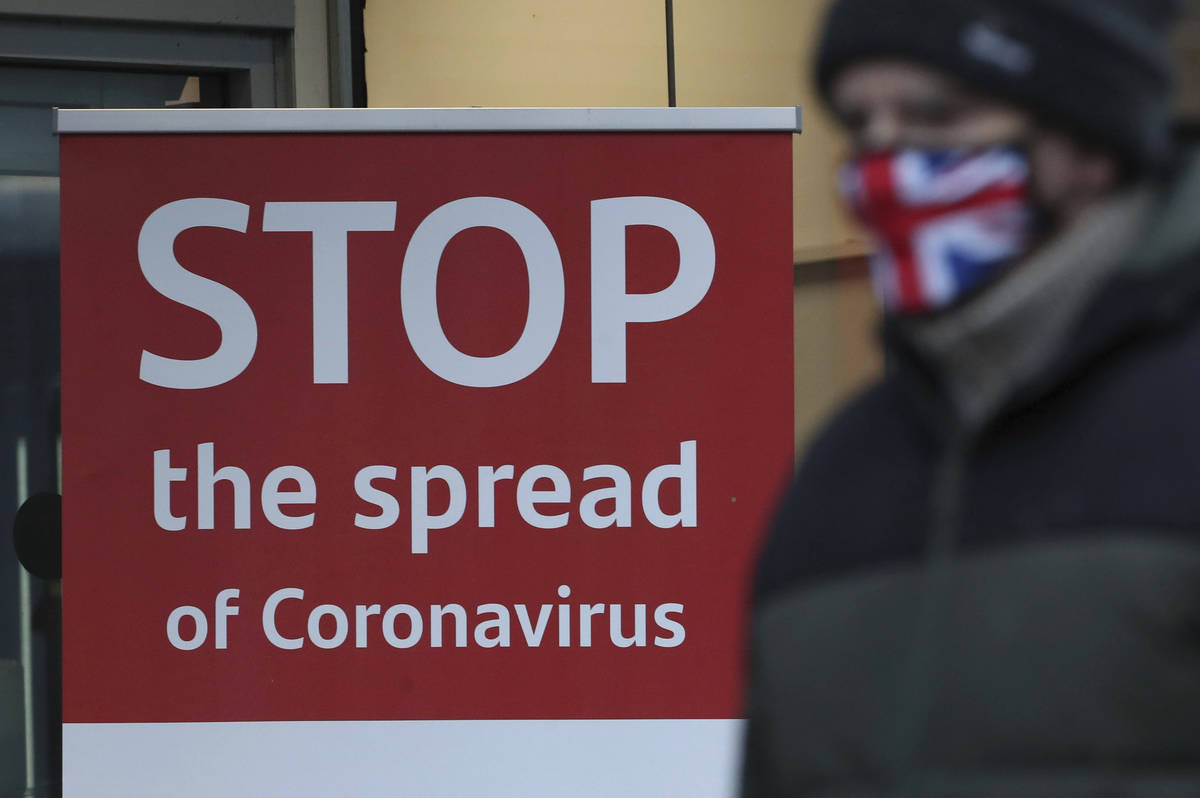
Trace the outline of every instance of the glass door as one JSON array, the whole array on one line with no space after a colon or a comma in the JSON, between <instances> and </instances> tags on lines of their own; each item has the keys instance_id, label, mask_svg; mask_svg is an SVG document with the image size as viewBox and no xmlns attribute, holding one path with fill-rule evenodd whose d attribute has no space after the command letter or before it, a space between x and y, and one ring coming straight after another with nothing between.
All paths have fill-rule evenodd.
<instances>
[{"instance_id":1,"label":"glass door","mask_svg":"<svg viewBox=\"0 0 1200 798\"><path fill-rule=\"evenodd\" d=\"M32 494L60 491L59 383L58 142L53 130L53 107L134 107L217 106L227 104L225 80L220 74L75 69L0 65L0 382L0 525L10 531L17 508ZM18 562L12 545L0 546L0 798L61 795L61 587L59 581L30 575Z\"/></svg>"}]
</instances>

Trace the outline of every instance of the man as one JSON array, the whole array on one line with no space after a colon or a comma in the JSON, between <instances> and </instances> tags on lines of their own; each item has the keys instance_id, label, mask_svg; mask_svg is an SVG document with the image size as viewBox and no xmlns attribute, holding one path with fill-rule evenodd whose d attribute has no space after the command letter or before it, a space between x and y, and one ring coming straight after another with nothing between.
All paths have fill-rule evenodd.
<instances>
[{"instance_id":1,"label":"man","mask_svg":"<svg viewBox=\"0 0 1200 798\"><path fill-rule=\"evenodd\" d=\"M1169 73L1163 53L1173 5L1165 0L836 0L826 23L817 63L819 89L854 141L841 190L878 244L871 273L883 307L887 376L848 404L814 441L766 545L756 582L744 796L1200 796L1200 161L1173 150L1167 128Z\"/></svg>"}]
</instances>

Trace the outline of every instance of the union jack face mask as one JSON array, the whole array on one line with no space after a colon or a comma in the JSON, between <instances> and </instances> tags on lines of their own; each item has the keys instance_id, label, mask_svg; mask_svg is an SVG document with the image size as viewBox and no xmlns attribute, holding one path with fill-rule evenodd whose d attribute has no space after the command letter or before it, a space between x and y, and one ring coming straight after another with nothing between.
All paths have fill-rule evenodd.
<instances>
[{"instance_id":1,"label":"union jack face mask","mask_svg":"<svg viewBox=\"0 0 1200 798\"><path fill-rule=\"evenodd\" d=\"M1034 216L1029 197L1029 162L1019 148L1003 147L976 151L907 150L864 153L844 166L839 184L844 198L875 239L876 249L871 262L871 275L877 296L886 312L902 315L925 314L950 307L991 281L1030 247Z\"/></svg>"}]
</instances>

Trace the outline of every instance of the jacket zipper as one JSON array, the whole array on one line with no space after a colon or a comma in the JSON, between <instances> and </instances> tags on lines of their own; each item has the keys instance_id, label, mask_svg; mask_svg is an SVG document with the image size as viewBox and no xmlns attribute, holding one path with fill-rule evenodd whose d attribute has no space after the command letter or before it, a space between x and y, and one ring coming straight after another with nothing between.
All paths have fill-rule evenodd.
<instances>
[{"instance_id":1,"label":"jacket zipper","mask_svg":"<svg viewBox=\"0 0 1200 798\"><path fill-rule=\"evenodd\" d=\"M966 466L976 438L975 430L960 424L953 433L937 466L929 495L931 521L921 570L919 590L913 625L912 644L897 674L897 689L891 736L887 741L888 761L893 779L893 794L901 798L918 798L923 792L920 762L930 713L935 701L937 666L944 656L946 612L949 597L951 569L961 531Z\"/></svg>"}]
</instances>

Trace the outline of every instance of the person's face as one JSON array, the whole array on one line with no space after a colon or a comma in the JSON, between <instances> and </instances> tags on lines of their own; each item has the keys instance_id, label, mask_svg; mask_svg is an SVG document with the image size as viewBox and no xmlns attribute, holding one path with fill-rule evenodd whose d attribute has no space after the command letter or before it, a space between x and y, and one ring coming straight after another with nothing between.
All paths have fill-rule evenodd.
<instances>
[{"instance_id":1,"label":"person's face","mask_svg":"<svg viewBox=\"0 0 1200 798\"><path fill-rule=\"evenodd\" d=\"M1111 156L1083 146L1066 134L1039 126L1030 113L1001 100L971 92L947 76L912 62L880 60L853 64L838 75L830 87L833 109L858 152L913 148L938 150L977 149L1007 145L1024 145L1030 158L1034 195L1039 204L1062 223L1070 222L1115 188L1119 181L1117 162Z\"/></svg>"},{"instance_id":2,"label":"person's face","mask_svg":"<svg viewBox=\"0 0 1200 798\"><path fill-rule=\"evenodd\" d=\"M834 110L858 151L870 151L912 148L927 149L974 149L1025 141L1033 131L1033 122L1029 114L1009 104L967 91L939 73L915 64L898 61L869 61L850 66L837 76L831 87Z\"/></svg>"}]
</instances>

